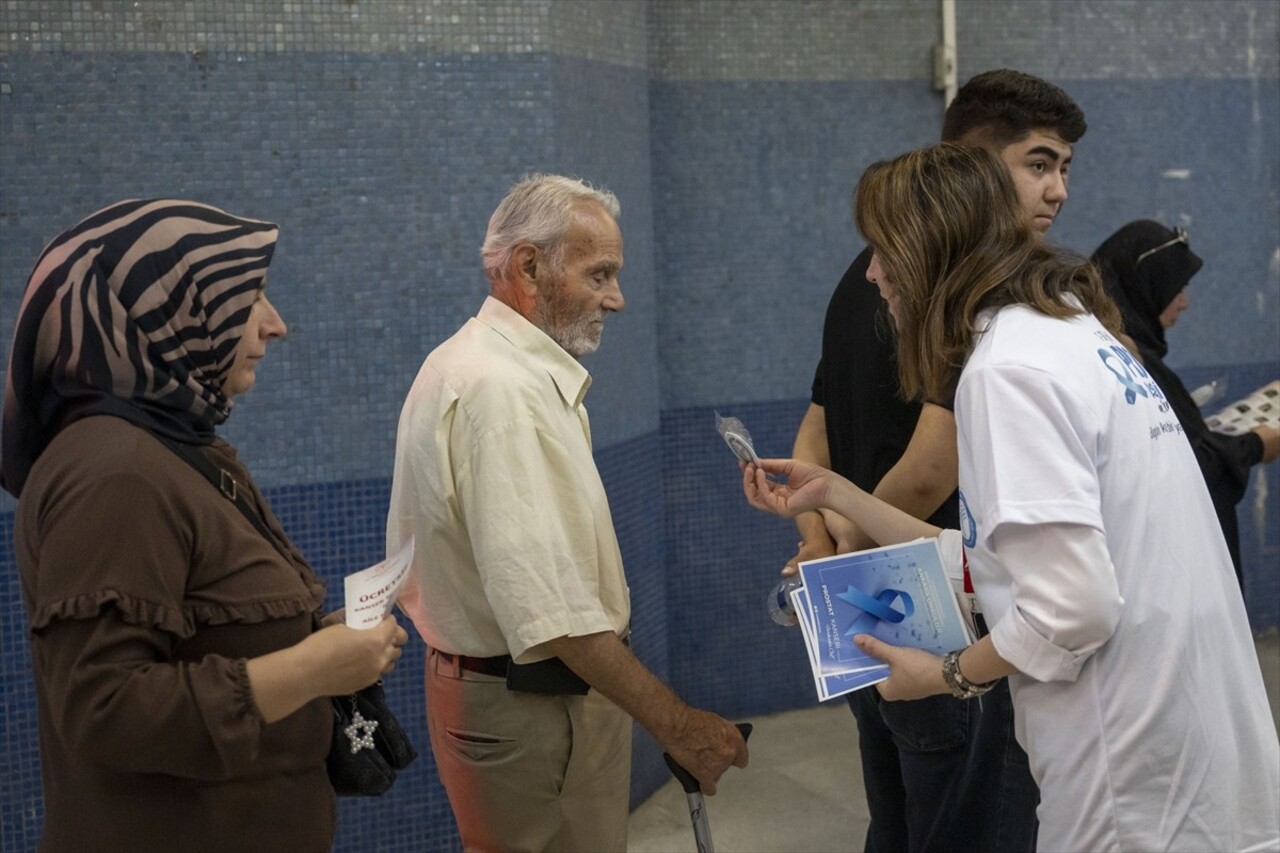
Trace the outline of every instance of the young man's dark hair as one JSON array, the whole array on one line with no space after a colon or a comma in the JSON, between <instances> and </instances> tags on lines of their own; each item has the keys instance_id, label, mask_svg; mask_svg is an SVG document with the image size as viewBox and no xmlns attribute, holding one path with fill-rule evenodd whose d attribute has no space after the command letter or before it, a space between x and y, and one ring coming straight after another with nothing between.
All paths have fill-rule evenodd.
<instances>
[{"instance_id":1,"label":"young man's dark hair","mask_svg":"<svg viewBox=\"0 0 1280 853\"><path fill-rule=\"evenodd\" d=\"M1026 136L1034 128L1053 128L1064 141L1074 144L1085 134L1087 127L1083 111L1067 93L1053 84L1034 76L1010 69L998 69L975 75L960 89L946 111L941 135L942 141L956 141L975 132L989 148L999 149Z\"/></svg>"}]
</instances>

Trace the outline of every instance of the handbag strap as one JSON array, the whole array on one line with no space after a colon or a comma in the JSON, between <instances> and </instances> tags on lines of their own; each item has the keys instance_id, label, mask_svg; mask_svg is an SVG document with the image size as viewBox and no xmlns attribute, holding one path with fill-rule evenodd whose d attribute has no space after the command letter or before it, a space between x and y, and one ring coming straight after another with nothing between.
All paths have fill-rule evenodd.
<instances>
[{"instance_id":1,"label":"handbag strap","mask_svg":"<svg viewBox=\"0 0 1280 853\"><path fill-rule=\"evenodd\" d=\"M153 433L151 434L203 476L248 519L258 532L283 556L292 563L292 558L283 550L274 534L270 531L258 510L252 506L241 492L239 485L232 472L216 464L192 445L177 442L165 436Z\"/></svg>"}]
</instances>

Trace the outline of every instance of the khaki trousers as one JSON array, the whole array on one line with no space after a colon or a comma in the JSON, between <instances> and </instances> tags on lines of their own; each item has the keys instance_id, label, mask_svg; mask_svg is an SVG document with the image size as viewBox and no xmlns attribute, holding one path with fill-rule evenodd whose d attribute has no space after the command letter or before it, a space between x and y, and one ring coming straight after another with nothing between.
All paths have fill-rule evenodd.
<instances>
[{"instance_id":1,"label":"khaki trousers","mask_svg":"<svg viewBox=\"0 0 1280 853\"><path fill-rule=\"evenodd\" d=\"M431 747L467 851L540 851L625 852L628 814L632 725L630 717L594 690L584 696L521 693L507 690L504 679L464 670L429 650L426 661L426 704Z\"/></svg>"}]
</instances>

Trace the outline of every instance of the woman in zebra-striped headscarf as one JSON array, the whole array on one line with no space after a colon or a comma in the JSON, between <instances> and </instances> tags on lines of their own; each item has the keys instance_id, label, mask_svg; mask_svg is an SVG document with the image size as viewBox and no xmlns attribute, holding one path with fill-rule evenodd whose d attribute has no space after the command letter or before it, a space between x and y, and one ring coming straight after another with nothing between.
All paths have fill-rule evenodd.
<instances>
[{"instance_id":1,"label":"woman in zebra-striped headscarf","mask_svg":"<svg viewBox=\"0 0 1280 853\"><path fill-rule=\"evenodd\" d=\"M276 225L237 217L199 203L165 200L131 200L104 207L55 239L43 252L30 279L20 311L8 372L0 479L7 490L19 497L28 471L58 430L73 420L95 413L116 415L149 430L186 443L210 444L216 426L227 419L232 403L222 387L251 310L261 291L278 236Z\"/></svg>"},{"instance_id":2,"label":"woman in zebra-striped headscarf","mask_svg":"<svg viewBox=\"0 0 1280 853\"><path fill-rule=\"evenodd\" d=\"M14 540L31 630L45 800L42 851L121 849L137 850L328 849L332 843L336 808L325 765L333 730L329 696L351 693L390 671L407 637L392 618L366 632L337 625L315 630L325 589L277 522L231 447L214 433L231 411L231 397L250 388L267 343L287 330L263 291L278 228L190 201L131 199L96 212L51 242L35 265L19 313L6 383L0 480L19 499Z\"/></svg>"}]
</instances>

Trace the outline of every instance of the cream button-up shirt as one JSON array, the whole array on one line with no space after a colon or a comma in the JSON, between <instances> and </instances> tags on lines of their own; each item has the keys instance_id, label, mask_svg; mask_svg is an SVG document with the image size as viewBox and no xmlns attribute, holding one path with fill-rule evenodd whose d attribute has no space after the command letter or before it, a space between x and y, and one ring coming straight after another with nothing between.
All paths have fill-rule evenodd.
<instances>
[{"instance_id":1,"label":"cream button-up shirt","mask_svg":"<svg viewBox=\"0 0 1280 853\"><path fill-rule=\"evenodd\" d=\"M427 645L450 653L485 657L509 654L522 664L550 656L538 646L555 638L611 631L623 636L630 618L629 592L605 492L592 456L589 424L583 400L591 380L585 368L545 334L505 304L489 296L476 316L427 356L406 399L399 422L387 536L388 553L395 553L410 534L415 537L413 574L399 600Z\"/></svg>"}]
</instances>

